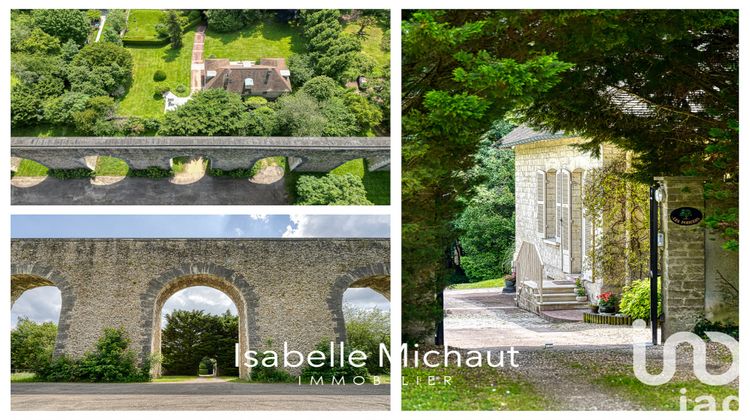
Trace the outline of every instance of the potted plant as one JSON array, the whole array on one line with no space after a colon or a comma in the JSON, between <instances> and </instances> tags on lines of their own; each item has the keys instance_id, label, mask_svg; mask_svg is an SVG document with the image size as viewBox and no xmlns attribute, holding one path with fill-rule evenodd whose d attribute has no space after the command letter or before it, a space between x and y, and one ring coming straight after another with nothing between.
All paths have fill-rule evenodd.
<instances>
[{"instance_id":1,"label":"potted plant","mask_svg":"<svg viewBox=\"0 0 750 420\"><path fill-rule=\"evenodd\" d=\"M585 302L587 299L587 294L585 288L581 287L576 289L576 301L579 302Z\"/></svg>"},{"instance_id":2,"label":"potted plant","mask_svg":"<svg viewBox=\"0 0 750 420\"><path fill-rule=\"evenodd\" d=\"M605 313L610 314L615 312L617 303L617 297L614 293L610 292L606 292L597 296L598 301L599 305L599 313Z\"/></svg>"},{"instance_id":3,"label":"potted plant","mask_svg":"<svg viewBox=\"0 0 750 420\"><path fill-rule=\"evenodd\" d=\"M517 273L513 272L504 277L505 287L509 288L513 288L515 286L516 282L516 274Z\"/></svg>"}]
</instances>

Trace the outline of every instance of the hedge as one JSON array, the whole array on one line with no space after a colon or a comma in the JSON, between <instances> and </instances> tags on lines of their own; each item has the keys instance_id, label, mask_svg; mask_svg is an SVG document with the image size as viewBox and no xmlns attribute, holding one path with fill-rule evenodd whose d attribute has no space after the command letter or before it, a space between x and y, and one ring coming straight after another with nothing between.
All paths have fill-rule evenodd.
<instances>
[{"instance_id":1,"label":"hedge","mask_svg":"<svg viewBox=\"0 0 750 420\"><path fill-rule=\"evenodd\" d=\"M122 38L123 46L130 46L134 47L143 46L164 46L170 43L169 38L158 38L136 37L126 36ZM199 18L194 19L186 24L182 26L183 32L185 32L197 25L202 21L202 16L197 17Z\"/></svg>"}]
</instances>

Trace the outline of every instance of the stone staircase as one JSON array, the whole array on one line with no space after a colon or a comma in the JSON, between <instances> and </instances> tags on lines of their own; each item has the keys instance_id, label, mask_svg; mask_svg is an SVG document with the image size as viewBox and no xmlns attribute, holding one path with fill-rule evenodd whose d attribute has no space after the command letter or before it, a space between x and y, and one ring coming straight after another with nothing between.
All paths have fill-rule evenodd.
<instances>
[{"instance_id":1,"label":"stone staircase","mask_svg":"<svg viewBox=\"0 0 750 420\"><path fill-rule=\"evenodd\" d=\"M588 301L582 302L576 301L575 283L572 281L545 281L543 285L542 296L540 296L538 285L532 281L526 281L523 286L524 290L521 292L524 296L523 306L532 311L538 313L549 311L570 310L583 310L588 309Z\"/></svg>"}]
</instances>

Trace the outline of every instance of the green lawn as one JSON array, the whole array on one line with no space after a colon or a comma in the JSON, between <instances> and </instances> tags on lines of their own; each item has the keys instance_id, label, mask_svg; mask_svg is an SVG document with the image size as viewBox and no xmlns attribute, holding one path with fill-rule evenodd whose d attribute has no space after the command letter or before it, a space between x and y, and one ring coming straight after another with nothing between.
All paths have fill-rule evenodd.
<instances>
[{"instance_id":1,"label":"green lawn","mask_svg":"<svg viewBox=\"0 0 750 420\"><path fill-rule=\"evenodd\" d=\"M31 160L23 159L20 163L17 170L13 174L13 176L26 177L43 176L47 176L48 172L48 168L36 162Z\"/></svg>"},{"instance_id":2,"label":"green lawn","mask_svg":"<svg viewBox=\"0 0 750 420\"><path fill-rule=\"evenodd\" d=\"M371 58L377 63L377 67L375 69L374 76L378 76L382 75L382 70L390 64L390 55L388 51L384 51L381 47L384 30L382 26L376 25L365 28L365 37L358 37L362 46L362 53ZM359 29L359 25L355 23L351 23L344 28L344 32L352 34L356 34Z\"/></svg>"},{"instance_id":3,"label":"green lawn","mask_svg":"<svg viewBox=\"0 0 750 420\"><path fill-rule=\"evenodd\" d=\"M476 368L450 366L446 368L403 368L402 373L403 380L402 389L402 410L409 411L461 410L525 410L545 410L549 405L544 396L538 393L528 384L519 380L510 379L497 370L487 366ZM428 376L439 377L433 386L428 384ZM450 377L450 384L444 384L443 378Z\"/></svg>"},{"instance_id":4,"label":"green lawn","mask_svg":"<svg viewBox=\"0 0 750 420\"><path fill-rule=\"evenodd\" d=\"M270 21L257 24L232 33L220 33L213 31L209 27L206 33L204 48L204 58L224 58L232 60L244 60L257 61L261 58L289 58L290 54L304 52L303 42L297 30L288 24Z\"/></svg>"},{"instance_id":5,"label":"green lawn","mask_svg":"<svg viewBox=\"0 0 750 420\"><path fill-rule=\"evenodd\" d=\"M166 375L158 378L152 378L151 382L157 382L155 383L164 382L182 382L197 379L197 375L188 376L190 375Z\"/></svg>"},{"instance_id":6,"label":"green lawn","mask_svg":"<svg viewBox=\"0 0 750 420\"><path fill-rule=\"evenodd\" d=\"M130 11L128 19L126 37L135 38L157 38L158 34L155 29L155 25L159 23L161 19L164 15L164 11L160 10L146 9L135 9Z\"/></svg>"},{"instance_id":7,"label":"green lawn","mask_svg":"<svg viewBox=\"0 0 750 420\"><path fill-rule=\"evenodd\" d=\"M125 176L128 174L129 168L126 162L120 159L108 156L98 156L97 162L94 174L96 176Z\"/></svg>"},{"instance_id":8,"label":"green lawn","mask_svg":"<svg viewBox=\"0 0 750 420\"><path fill-rule=\"evenodd\" d=\"M10 377L10 381L13 383L13 382L17 383L22 382L36 382L36 377L35 373L31 372L20 372L16 373L11 373Z\"/></svg>"},{"instance_id":9,"label":"green lawn","mask_svg":"<svg viewBox=\"0 0 750 420\"><path fill-rule=\"evenodd\" d=\"M166 73L167 79L163 82L168 84L176 95L175 86L182 85L186 88L183 94L177 96L188 96L190 88L190 73L194 32L192 30L183 34L183 46L176 50L167 45L162 47L127 47L133 58L133 82L123 99L119 102L118 115L123 116L160 117L164 112L164 99L160 95L155 96L154 91L158 82L153 81L154 71L161 69Z\"/></svg>"},{"instance_id":10,"label":"green lawn","mask_svg":"<svg viewBox=\"0 0 750 420\"><path fill-rule=\"evenodd\" d=\"M716 402L718 411L722 409L722 403L725 398L731 396L739 396L738 389L728 386L709 386L697 380L671 381L663 385L655 386L644 384L630 373L621 372L617 374L606 374L595 379L595 383L627 397L649 409L663 411L680 411L681 389L685 390L685 405L688 411L692 411L695 406L705 403L704 399L699 399L696 405L696 399L703 396L711 396ZM736 401L729 405L730 409L735 410L739 409Z\"/></svg>"},{"instance_id":11,"label":"green lawn","mask_svg":"<svg viewBox=\"0 0 750 420\"><path fill-rule=\"evenodd\" d=\"M390 171L380 171L372 172L367 170L365 160L361 158L347 162L336 168L330 171L330 173L340 175L349 173L361 178L367 193L367 199L375 205L390 205ZM320 177L325 176L327 173L313 172L291 172L286 174L287 182L287 187L291 197L296 201L296 185L300 176L306 175Z\"/></svg>"},{"instance_id":12,"label":"green lawn","mask_svg":"<svg viewBox=\"0 0 750 420\"><path fill-rule=\"evenodd\" d=\"M504 279L488 279L490 280L478 281L480 282L466 283L454 284L448 287L451 289L466 289L489 288L493 288L504 287Z\"/></svg>"}]
</instances>

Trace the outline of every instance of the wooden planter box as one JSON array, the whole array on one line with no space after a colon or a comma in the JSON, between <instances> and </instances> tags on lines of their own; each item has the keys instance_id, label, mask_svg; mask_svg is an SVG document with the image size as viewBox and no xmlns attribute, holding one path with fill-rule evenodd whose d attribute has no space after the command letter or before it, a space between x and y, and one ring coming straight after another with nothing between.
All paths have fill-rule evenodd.
<instances>
[{"instance_id":1,"label":"wooden planter box","mask_svg":"<svg viewBox=\"0 0 750 420\"><path fill-rule=\"evenodd\" d=\"M632 317L626 316L618 316L598 313L584 312L583 315L583 321L589 323L599 324L616 325L632 325L633 321Z\"/></svg>"}]
</instances>

